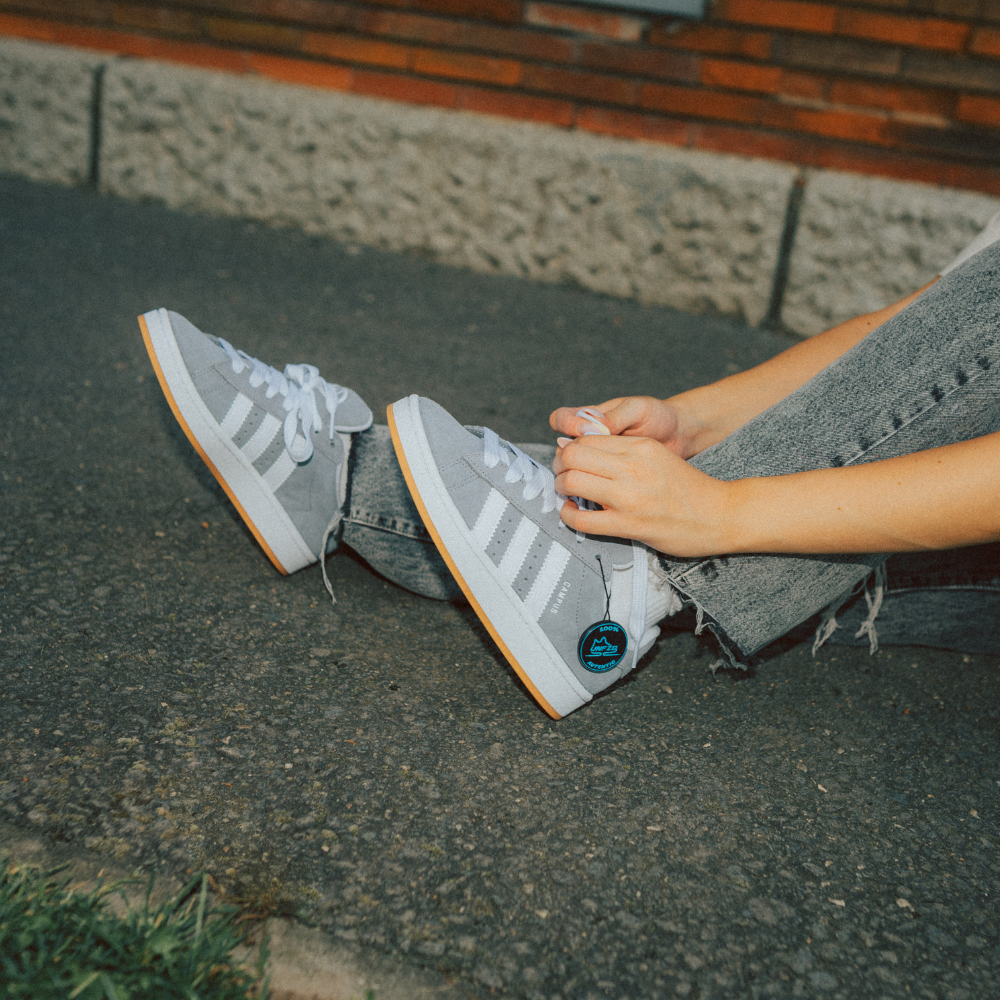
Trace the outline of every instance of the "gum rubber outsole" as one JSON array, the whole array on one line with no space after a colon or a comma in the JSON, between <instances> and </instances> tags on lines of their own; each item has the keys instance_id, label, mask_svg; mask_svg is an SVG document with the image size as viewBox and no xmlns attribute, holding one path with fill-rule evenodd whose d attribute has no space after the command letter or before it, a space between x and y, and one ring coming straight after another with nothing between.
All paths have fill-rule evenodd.
<instances>
[{"instance_id":1,"label":"gum rubber outsole","mask_svg":"<svg viewBox=\"0 0 1000 1000\"><path fill-rule=\"evenodd\" d=\"M511 666L540 706L554 719L560 719L591 699L578 696L577 704L568 705L562 712L556 710L512 651L480 603L449 550L422 497L405 451L394 408L415 405L416 397L409 397L390 406L387 411L389 427L398 462L411 495L425 525L442 557L475 612ZM455 510L455 517L461 519ZM401 415L406 411L401 408Z\"/></svg>"},{"instance_id":2,"label":"gum rubber outsole","mask_svg":"<svg viewBox=\"0 0 1000 1000\"><path fill-rule=\"evenodd\" d=\"M285 575L316 561L287 515L273 499L269 502L263 491L248 479L248 486L238 494L210 456L194 431L175 395L164 371L147 317L156 325L169 321L161 319L157 311L137 317L144 342L158 381L170 408L187 438L218 482L271 562L280 573ZM259 509L258 520L270 522L268 528L261 530L247 508ZM236 460L234 455L221 451L218 458ZM189 414L192 420L200 418L189 405ZM161 351L169 349L169 345L161 342L159 346ZM188 396L197 395L192 382ZM280 559L276 549L286 557ZM264 532L272 536L270 542ZM305 559L303 553L311 558ZM219 446L224 447L220 439Z\"/></svg>"}]
</instances>

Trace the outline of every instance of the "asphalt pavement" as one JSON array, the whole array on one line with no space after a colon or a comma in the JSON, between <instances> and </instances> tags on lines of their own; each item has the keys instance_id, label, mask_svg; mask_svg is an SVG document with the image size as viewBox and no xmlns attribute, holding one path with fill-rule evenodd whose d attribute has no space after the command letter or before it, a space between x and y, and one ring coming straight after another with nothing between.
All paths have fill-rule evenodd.
<instances>
[{"instance_id":1,"label":"asphalt pavement","mask_svg":"<svg viewBox=\"0 0 1000 1000\"><path fill-rule=\"evenodd\" d=\"M899 646L878 651L781 643L750 674L710 673L714 649L684 630L669 631L630 679L565 720L554 723L536 707L466 606L422 600L386 582L345 551L329 561L339 603L332 609L315 566L286 579L277 575L174 422L144 352L135 315L163 304L271 363L314 361L328 378L356 388L377 413L412 391L433 396L466 423L487 423L508 439L549 441L548 410L626 391L664 395L751 365L788 345L780 335L577 291L450 270L426 261L230 220L187 216L94 194L0 179L0 818L14 829L167 877L206 867L223 891L264 912L294 915L373 963L391 958L447 976L455 995L537 999L799 997L960 999L1000 995L998 916L998 664L995 658Z\"/></svg>"}]
</instances>

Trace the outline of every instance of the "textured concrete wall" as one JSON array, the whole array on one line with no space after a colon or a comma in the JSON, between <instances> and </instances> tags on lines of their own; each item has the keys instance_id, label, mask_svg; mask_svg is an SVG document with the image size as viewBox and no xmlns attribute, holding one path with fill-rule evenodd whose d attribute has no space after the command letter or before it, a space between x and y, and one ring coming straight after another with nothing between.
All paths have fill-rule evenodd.
<instances>
[{"instance_id":1,"label":"textured concrete wall","mask_svg":"<svg viewBox=\"0 0 1000 1000\"><path fill-rule=\"evenodd\" d=\"M546 281L572 282L592 290L695 311L714 311L757 324L765 318L771 296L788 198L796 170L788 165L621 140L455 111L436 110L160 63L102 57L80 50L0 39L0 170L60 183L82 183L89 175L95 69L106 62L101 105L101 188L127 198L155 198L177 208L243 216L396 250L416 250L447 264ZM1000 204L986 195L827 171L809 171L780 319L792 331L809 336L851 316L886 305L932 278L979 230Z\"/></svg>"},{"instance_id":2,"label":"textured concrete wall","mask_svg":"<svg viewBox=\"0 0 1000 1000\"><path fill-rule=\"evenodd\" d=\"M86 181L90 171L92 118L95 70L104 60L90 52L19 41L3 41L0 45L0 171L14 173L40 181L74 184Z\"/></svg>"},{"instance_id":3,"label":"textured concrete wall","mask_svg":"<svg viewBox=\"0 0 1000 1000\"><path fill-rule=\"evenodd\" d=\"M101 176L104 189L126 197L157 197L174 207L248 216L386 248L426 252L444 263L547 281L571 281L589 289L694 310L714 310L758 324L767 308L793 167L604 138L460 112L433 110L153 63L124 61L109 65L105 80Z\"/></svg>"},{"instance_id":4,"label":"textured concrete wall","mask_svg":"<svg viewBox=\"0 0 1000 1000\"><path fill-rule=\"evenodd\" d=\"M810 173L805 190L782 314L783 323L801 335L813 335L856 315L883 307L926 283L968 244L1000 206L1000 200L975 193L825 171Z\"/></svg>"}]
</instances>

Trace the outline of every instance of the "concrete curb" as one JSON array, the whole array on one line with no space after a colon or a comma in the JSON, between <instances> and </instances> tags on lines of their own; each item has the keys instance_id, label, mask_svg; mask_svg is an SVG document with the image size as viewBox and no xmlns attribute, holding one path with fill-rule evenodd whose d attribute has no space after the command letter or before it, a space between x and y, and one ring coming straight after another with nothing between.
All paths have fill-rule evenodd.
<instances>
[{"instance_id":1,"label":"concrete curb","mask_svg":"<svg viewBox=\"0 0 1000 1000\"><path fill-rule=\"evenodd\" d=\"M110 58L50 45L2 40L0 55L0 169L47 181L96 184L104 191L128 198L161 200L175 208L254 218L354 242L421 253L447 264L544 281L573 283L590 290L698 312L717 312L755 325L768 322L804 336L815 334L838 320L887 304L930 279L1000 208L1000 200L978 194L823 171L802 172L787 164L615 139L463 112L429 109L163 63Z\"/></svg>"},{"instance_id":2,"label":"concrete curb","mask_svg":"<svg viewBox=\"0 0 1000 1000\"><path fill-rule=\"evenodd\" d=\"M813 335L854 316L883 307L926 283L967 245L1000 206L1000 200L978 193L841 173L819 171L812 173L806 186L781 318L788 328L803 335Z\"/></svg>"},{"instance_id":3,"label":"concrete curb","mask_svg":"<svg viewBox=\"0 0 1000 1000\"><path fill-rule=\"evenodd\" d=\"M419 251L447 264L546 281L572 282L591 290L699 311L707 309L760 322L767 308L787 193L795 171L791 167L593 137L467 113L434 110L154 63L123 61L108 65L105 84L101 188L129 198L158 197L172 207L246 216L393 250Z\"/></svg>"},{"instance_id":4,"label":"concrete curb","mask_svg":"<svg viewBox=\"0 0 1000 1000\"><path fill-rule=\"evenodd\" d=\"M18 174L37 181L80 185L92 179L94 160L93 136L95 129L95 83L106 59L98 54L55 46L4 40L0 40L0 171Z\"/></svg>"}]
</instances>

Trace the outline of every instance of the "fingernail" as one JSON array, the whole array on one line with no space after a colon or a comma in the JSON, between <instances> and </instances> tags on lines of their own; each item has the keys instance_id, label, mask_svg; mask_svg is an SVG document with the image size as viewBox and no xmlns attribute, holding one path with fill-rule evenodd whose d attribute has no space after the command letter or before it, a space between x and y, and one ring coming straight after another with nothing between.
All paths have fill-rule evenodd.
<instances>
[{"instance_id":1,"label":"fingernail","mask_svg":"<svg viewBox=\"0 0 1000 1000\"><path fill-rule=\"evenodd\" d=\"M577 412L577 416L587 421L593 429L587 430L582 433L585 435L610 435L609 429L599 420L593 414L598 414L603 418L603 414L592 408L585 408Z\"/></svg>"},{"instance_id":2,"label":"fingernail","mask_svg":"<svg viewBox=\"0 0 1000 1000\"><path fill-rule=\"evenodd\" d=\"M567 437L558 437L557 442L560 448L564 448L565 446L572 442L572 439Z\"/></svg>"}]
</instances>

